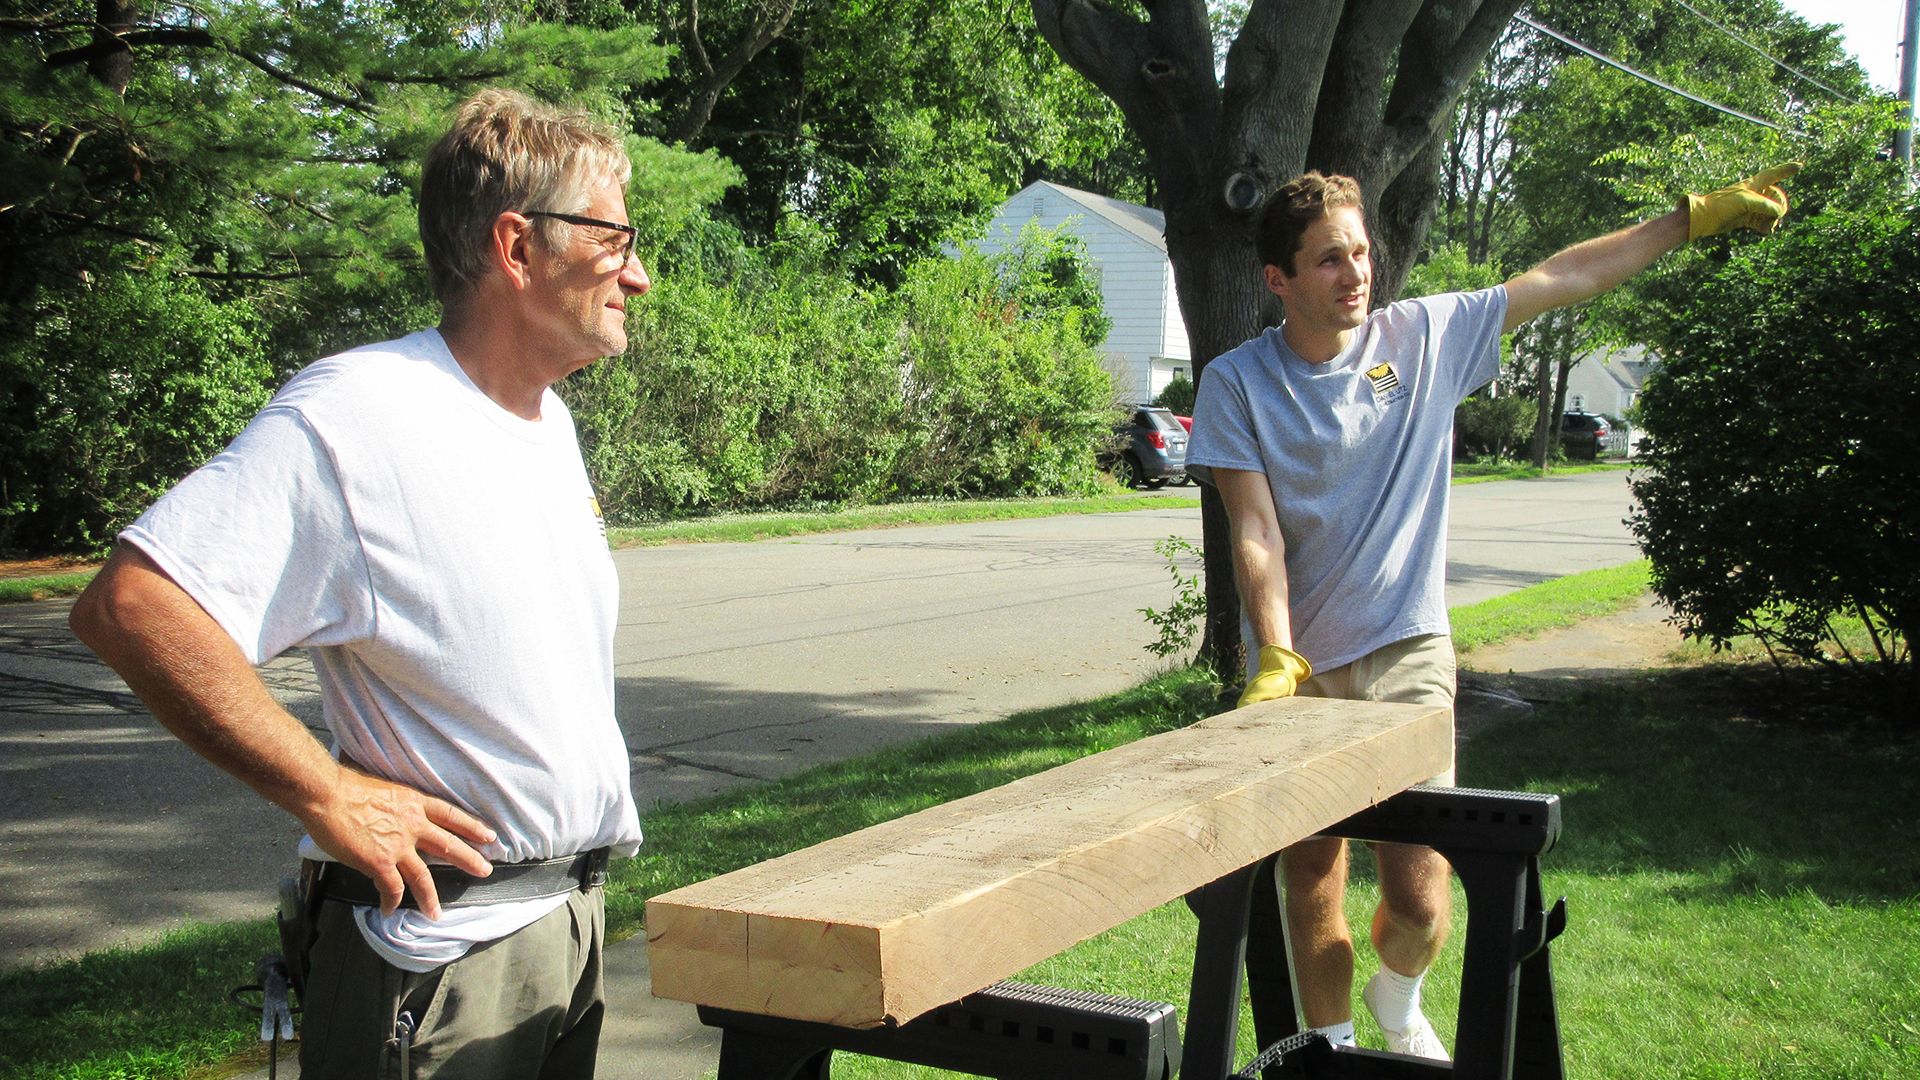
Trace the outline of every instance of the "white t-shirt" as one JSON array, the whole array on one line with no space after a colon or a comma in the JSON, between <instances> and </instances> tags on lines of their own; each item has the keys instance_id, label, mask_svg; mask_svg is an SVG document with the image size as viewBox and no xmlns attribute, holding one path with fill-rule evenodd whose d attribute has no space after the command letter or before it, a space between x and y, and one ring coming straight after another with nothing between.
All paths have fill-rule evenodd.
<instances>
[{"instance_id":1,"label":"white t-shirt","mask_svg":"<svg viewBox=\"0 0 1920 1080\"><path fill-rule=\"evenodd\" d=\"M1208 363L1200 380L1187 459L1188 470L1209 483L1211 466L1265 474L1283 535L1293 647L1319 671L1330 671L1404 638L1450 631L1443 592L1454 408L1468 393L1497 376L1507 293L1499 287L1401 301L1369 315L1340 354L1324 364L1310 363L1291 350L1277 326ZM1248 648L1249 672L1258 666L1257 648Z\"/></svg>"},{"instance_id":2,"label":"white t-shirt","mask_svg":"<svg viewBox=\"0 0 1920 1080\"><path fill-rule=\"evenodd\" d=\"M295 376L230 446L168 493L120 536L150 556L226 630L255 665L295 646L310 650L337 753L377 775L457 804L493 827L499 838L482 852L495 863L550 858L605 846L630 856L641 840L624 739L615 722L612 648L618 583L568 411L549 390L537 422L515 417L479 391L434 330L318 360ZM437 923L412 910L358 912L368 943L397 966L420 972L457 958L473 944L510 934L564 903L562 898L446 910ZM323 858L308 838L301 853Z\"/></svg>"}]
</instances>

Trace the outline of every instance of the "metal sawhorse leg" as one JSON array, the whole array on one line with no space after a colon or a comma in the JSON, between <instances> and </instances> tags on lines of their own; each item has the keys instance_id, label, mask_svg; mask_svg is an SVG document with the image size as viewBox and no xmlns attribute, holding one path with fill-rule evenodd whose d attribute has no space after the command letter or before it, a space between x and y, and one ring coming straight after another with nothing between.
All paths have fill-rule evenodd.
<instances>
[{"instance_id":1,"label":"metal sawhorse leg","mask_svg":"<svg viewBox=\"0 0 1920 1080\"><path fill-rule=\"evenodd\" d=\"M1548 911L1543 905L1538 858L1557 840L1561 819L1558 796L1424 787L1410 790L1326 830L1331 836L1432 846L1451 862L1467 893L1468 917L1454 1060L1451 1065L1356 1048L1332 1048L1324 1039L1298 1033L1273 855L1198 889L1187 898L1199 921L1184 1049L1173 1006L1076 991L1002 982L897 1028L860 1030L700 1006L702 1022L724 1029L718 1080L829 1080L832 1051L839 1049L1007 1080L1191 1080L1364 1078L1374 1080L1564 1080L1565 1075L1547 946L1565 927L1564 899ZM1232 1066L1242 990L1249 998L1262 1055L1240 1074Z\"/></svg>"},{"instance_id":2,"label":"metal sawhorse leg","mask_svg":"<svg viewBox=\"0 0 1920 1080\"><path fill-rule=\"evenodd\" d=\"M1187 1023L1186 1078L1213 1080L1230 1076L1243 971L1259 1044L1269 1049L1242 1075L1275 1080L1283 1077L1466 1080L1564 1080L1565 1072L1547 945L1567 923L1564 898L1549 911L1543 906L1539 859L1557 839L1561 819L1557 796L1420 786L1325 830L1329 836L1433 846L1451 863L1467 894L1468 916L1453 1064L1449 1065L1361 1049L1333 1049L1323 1038L1299 1035L1274 870L1276 855L1214 882L1188 897L1201 922Z\"/></svg>"}]
</instances>

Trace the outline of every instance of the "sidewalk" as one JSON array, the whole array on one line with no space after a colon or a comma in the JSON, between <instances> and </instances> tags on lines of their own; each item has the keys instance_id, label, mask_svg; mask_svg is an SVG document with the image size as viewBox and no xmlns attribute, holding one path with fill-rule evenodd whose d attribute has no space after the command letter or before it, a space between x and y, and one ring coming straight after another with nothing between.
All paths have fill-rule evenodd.
<instances>
[{"instance_id":1,"label":"sidewalk","mask_svg":"<svg viewBox=\"0 0 1920 1080\"><path fill-rule=\"evenodd\" d=\"M1628 610L1533 638L1478 650L1462 657L1457 725L1461 744L1500 724L1525 719L1536 702L1552 701L1577 691L1585 682L1624 677L1661 664L1682 641L1676 629L1664 622L1666 612L1647 599ZM715 1074L718 1057L718 1034L699 1023L692 1005L655 998L650 993L644 935L610 945L606 954L608 1017L602 1040L599 1075L604 1080L702 1080ZM288 1047L279 1066L279 1077L298 1077L296 1052ZM266 1080L264 1067L244 1080Z\"/></svg>"}]
</instances>

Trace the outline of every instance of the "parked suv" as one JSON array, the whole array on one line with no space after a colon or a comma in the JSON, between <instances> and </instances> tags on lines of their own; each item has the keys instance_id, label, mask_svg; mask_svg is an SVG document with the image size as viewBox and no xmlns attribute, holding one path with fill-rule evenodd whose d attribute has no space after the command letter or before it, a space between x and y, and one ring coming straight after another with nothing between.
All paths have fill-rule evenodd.
<instances>
[{"instance_id":1,"label":"parked suv","mask_svg":"<svg viewBox=\"0 0 1920 1080\"><path fill-rule=\"evenodd\" d=\"M1115 452L1106 463L1122 486L1157 488L1171 480L1182 481L1186 478L1185 461L1188 433L1169 409L1148 405L1135 406L1130 423L1117 429L1118 438Z\"/></svg>"},{"instance_id":2,"label":"parked suv","mask_svg":"<svg viewBox=\"0 0 1920 1080\"><path fill-rule=\"evenodd\" d=\"M1596 459L1603 448L1605 440L1611 432L1611 426L1604 416L1578 411L1570 411L1564 414L1561 438L1561 444L1569 458Z\"/></svg>"}]
</instances>

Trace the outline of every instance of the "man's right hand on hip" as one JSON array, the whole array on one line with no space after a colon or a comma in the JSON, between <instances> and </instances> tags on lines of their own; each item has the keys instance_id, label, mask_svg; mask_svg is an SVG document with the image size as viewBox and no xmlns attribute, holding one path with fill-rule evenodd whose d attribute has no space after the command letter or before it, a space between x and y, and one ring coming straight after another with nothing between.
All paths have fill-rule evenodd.
<instances>
[{"instance_id":1,"label":"man's right hand on hip","mask_svg":"<svg viewBox=\"0 0 1920 1080\"><path fill-rule=\"evenodd\" d=\"M303 821L317 846L343 863L368 875L381 892L381 913L390 915L396 910L410 887L418 909L432 919L439 919L441 910L426 858L449 864L477 877L490 876L493 864L472 845L494 842L495 831L464 810L440 799L344 765L324 807Z\"/></svg>"}]
</instances>

